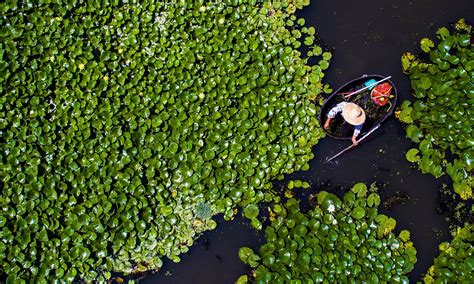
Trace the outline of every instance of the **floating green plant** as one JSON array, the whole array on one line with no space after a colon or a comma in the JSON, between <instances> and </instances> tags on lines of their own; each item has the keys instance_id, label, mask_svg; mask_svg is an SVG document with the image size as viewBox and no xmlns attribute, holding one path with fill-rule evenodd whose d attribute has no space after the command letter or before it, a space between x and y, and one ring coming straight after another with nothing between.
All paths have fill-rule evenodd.
<instances>
[{"instance_id":1,"label":"floating green plant","mask_svg":"<svg viewBox=\"0 0 474 284\"><path fill-rule=\"evenodd\" d=\"M453 238L452 242L444 242L439 245L440 255L434 260L434 264L429 268L427 273L424 278L424 283L470 283L474 277L474 231L471 223L462 228L459 227L452 232Z\"/></svg>"},{"instance_id":2,"label":"floating green plant","mask_svg":"<svg viewBox=\"0 0 474 284\"><path fill-rule=\"evenodd\" d=\"M471 81L474 74L474 49L471 43L471 26L460 20L454 26L451 31L443 27L436 32L438 40L436 44L430 39L421 39L421 49L429 56L429 61L418 59L412 54L407 53L402 56L402 64L404 72L410 76L413 96L417 99L413 102L404 101L397 116L403 122L407 124L406 133L411 140L418 144L417 148L410 149L406 154L407 160L416 163L423 173L429 173L436 177L446 174L452 179L454 190L464 200L471 199L474 182L472 175L474 160L474 139L472 135L472 129L474 121L474 86ZM452 158L447 159L449 153Z\"/></svg>"},{"instance_id":3,"label":"floating green plant","mask_svg":"<svg viewBox=\"0 0 474 284\"><path fill-rule=\"evenodd\" d=\"M212 209L210 204L201 202L196 205L195 212L196 217L200 219L208 219L212 217Z\"/></svg>"},{"instance_id":4,"label":"floating green plant","mask_svg":"<svg viewBox=\"0 0 474 284\"><path fill-rule=\"evenodd\" d=\"M300 211L297 199L288 199L283 207L277 204L276 217L265 230L266 242L255 253L251 248L244 247L239 250L239 258L254 269L250 275L243 275L236 283L289 283L293 281L302 283L339 282L408 282L407 274L412 270L416 261L416 250L410 240L410 232L403 230L397 237L393 232L396 223L394 219L379 213L377 209L380 199L374 186L367 190L366 184L358 183L340 199L336 195L323 191L318 194L316 207L306 213Z\"/></svg>"},{"instance_id":5,"label":"floating green plant","mask_svg":"<svg viewBox=\"0 0 474 284\"><path fill-rule=\"evenodd\" d=\"M2 243L0 247L2 272L13 278L25 278L35 282L104 280L110 278L112 271L130 273L161 268L163 256L179 262L179 254L186 252L201 231L216 228L205 203L211 206L213 214L222 213L227 220L234 217L237 207L247 208L272 197L271 179L310 166L306 163L312 158L311 148L324 135L317 122L318 106L311 101L330 88L321 83L331 55L312 45L323 56L318 65L307 66L307 58L294 48L300 42L291 32L298 31L314 41L314 28L285 24L290 20L300 23L293 12L310 1L212 1L115 1L28 1L3 1L0 5L0 134L1 139L0 166Z\"/></svg>"},{"instance_id":6,"label":"floating green plant","mask_svg":"<svg viewBox=\"0 0 474 284\"><path fill-rule=\"evenodd\" d=\"M310 186L309 182L300 180L290 180L288 184L288 189L290 189L290 190L295 188L299 188L308 189Z\"/></svg>"}]
</instances>

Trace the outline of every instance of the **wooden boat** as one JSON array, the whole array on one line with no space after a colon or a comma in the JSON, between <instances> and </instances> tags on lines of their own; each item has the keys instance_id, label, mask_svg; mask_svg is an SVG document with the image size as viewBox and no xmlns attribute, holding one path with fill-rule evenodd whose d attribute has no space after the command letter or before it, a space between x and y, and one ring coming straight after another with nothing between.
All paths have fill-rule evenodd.
<instances>
[{"instance_id":1,"label":"wooden boat","mask_svg":"<svg viewBox=\"0 0 474 284\"><path fill-rule=\"evenodd\" d=\"M352 80L336 90L326 99L322 107L319 116L319 120L322 127L326 120L328 111L342 101L353 102L362 107L366 114L366 120L359 136L360 137L377 127L392 114L395 108L397 100L397 91L395 85L388 78L378 75L363 75L362 77ZM348 126L339 113L332 122L328 130L324 130L331 138L342 140L350 140L352 136L352 132L353 128ZM385 105L381 106L377 105L372 98L376 96L373 90L373 88L382 83L387 83L391 86L390 94ZM372 82L378 82L384 80L375 86ZM372 88L364 88L368 85L373 87ZM350 132L346 129L352 129Z\"/></svg>"}]
</instances>

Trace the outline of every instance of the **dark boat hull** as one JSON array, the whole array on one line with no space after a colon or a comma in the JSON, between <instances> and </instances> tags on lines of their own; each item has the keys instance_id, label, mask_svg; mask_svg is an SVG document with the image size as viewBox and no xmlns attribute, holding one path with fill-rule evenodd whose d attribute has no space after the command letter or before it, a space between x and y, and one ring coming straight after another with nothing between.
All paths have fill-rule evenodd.
<instances>
[{"instance_id":1,"label":"dark boat hull","mask_svg":"<svg viewBox=\"0 0 474 284\"><path fill-rule=\"evenodd\" d=\"M319 120L322 127L325 122L328 113L330 109L334 106L340 101L342 97L341 93L349 92L356 87L364 84L367 80L373 79L379 81L386 77L379 75L365 75L347 83L336 90L326 99L322 107L319 116ZM395 108L397 101L397 91L396 87L391 80L386 80L383 82L388 82L392 87L391 95L394 97L390 99L390 105L384 110L384 114L376 119L374 119L365 123L363 128L359 137L367 133L387 119L393 112ZM338 133L335 131L329 131L325 129L324 130L329 137L340 140L350 140L353 136L350 134L346 134Z\"/></svg>"}]
</instances>

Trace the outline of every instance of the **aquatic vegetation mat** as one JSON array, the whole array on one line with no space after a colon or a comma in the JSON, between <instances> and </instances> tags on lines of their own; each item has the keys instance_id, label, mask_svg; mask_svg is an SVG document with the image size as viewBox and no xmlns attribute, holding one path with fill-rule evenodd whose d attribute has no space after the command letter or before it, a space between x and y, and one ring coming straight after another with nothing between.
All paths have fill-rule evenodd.
<instances>
[{"instance_id":1,"label":"aquatic vegetation mat","mask_svg":"<svg viewBox=\"0 0 474 284\"><path fill-rule=\"evenodd\" d=\"M421 40L421 48L429 59L417 58L412 53L407 53L402 56L402 64L404 72L409 75L411 81L412 93L416 100L414 102L404 101L397 115L400 120L407 124L406 133L411 140L418 144L417 148L410 149L406 154L406 158L411 162L416 163L423 173L429 173L436 177L447 174L453 182L454 191L464 200L472 199L474 181L472 174L474 159L474 140L472 133L474 122L474 86L472 82L474 75L474 49L471 43L471 26L461 19L450 29L443 27L438 30L436 43L430 39L425 38Z\"/></svg>"},{"instance_id":2,"label":"aquatic vegetation mat","mask_svg":"<svg viewBox=\"0 0 474 284\"><path fill-rule=\"evenodd\" d=\"M407 274L412 270L416 261L416 250L410 240L410 233L404 229L397 237L393 231L397 222L392 218L378 213L377 209L380 204L380 198L373 184L369 189L362 183L358 183L340 199L336 195L324 191L318 192L316 208L304 213L299 210L299 201L292 198L287 200L284 206L276 205L281 209L275 210L276 218L265 230L266 242L256 252L245 246L238 251L240 259L254 269L250 275L242 275L236 283L285 283L293 281L302 283L365 282L408 282Z\"/></svg>"},{"instance_id":3,"label":"aquatic vegetation mat","mask_svg":"<svg viewBox=\"0 0 474 284\"><path fill-rule=\"evenodd\" d=\"M424 283L470 283L474 277L474 229L471 224L464 227L459 227L452 232L453 238L452 242L444 242L439 245L440 255L434 260L434 264L429 268L427 273L424 278Z\"/></svg>"},{"instance_id":4,"label":"aquatic vegetation mat","mask_svg":"<svg viewBox=\"0 0 474 284\"><path fill-rule=\"evenodd\" d=\"M23 278L39 283L59 279L69 282L109 279L112 271L128 273L159 269L164 256L179 262L179 254L186 252L198 234L217 226L212 216L221 212L229 221L240 205L249 219L257 214L256 204L265 198L271 198L271 179L296 170L309 168L308 162L313 156L311 149L323 135L317 120L318 107L310 100L331 89L321 82L332 55L315 44L315 27L304 27L304 19L297 19L294 13L310 1L212 1L104 1L27 1L0 2L0 159L1 213L0 272L9 276L9 280ZM307 66L308 56L319 58L318 65ZM309 51L304 56L296 49L301 46Z\"/></svg>"},{"instance_id":5,"label":"aquatic vegetation mat","mask_svg":"<svg viewBox=\"0 0 474 284\"><path fill-rule=\"evenodd\" d=\"M460 196L456 193L450 187L445 184L441 185L438 191L439 195L439 205L437 209L437 212L442 215L448 224L451 229L464 226L467 223L474 224L474 208L471 200L462 200Z\"/></svg>"}]
</instances>

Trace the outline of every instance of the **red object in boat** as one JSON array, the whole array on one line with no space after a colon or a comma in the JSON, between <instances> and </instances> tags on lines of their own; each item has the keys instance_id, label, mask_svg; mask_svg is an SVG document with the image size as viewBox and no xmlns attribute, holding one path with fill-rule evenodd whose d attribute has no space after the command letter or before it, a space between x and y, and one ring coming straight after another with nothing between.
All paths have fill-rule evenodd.
<instances>
[{"instance_id":1,"label":"red object in boat","mask_svg":"<svg viewBox=\"0 0 474 284\"><path fill-rule=\"evenodd\" d=\"M375 104L382 106L386 105L389 101L389 100L391 93L392 85L386 82L381 84L380 84L373 88L371 92L371 97Z\"/></svg>"}]
</instances>

